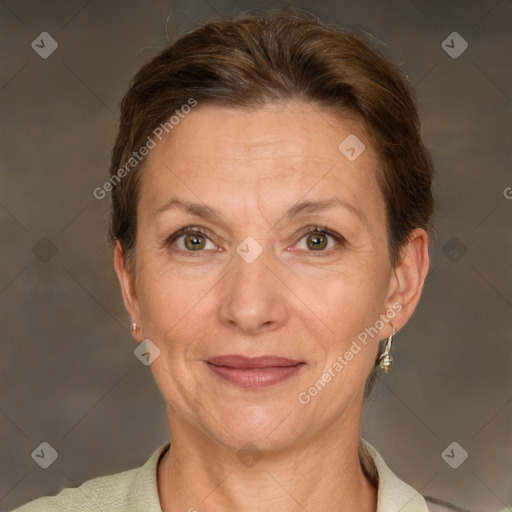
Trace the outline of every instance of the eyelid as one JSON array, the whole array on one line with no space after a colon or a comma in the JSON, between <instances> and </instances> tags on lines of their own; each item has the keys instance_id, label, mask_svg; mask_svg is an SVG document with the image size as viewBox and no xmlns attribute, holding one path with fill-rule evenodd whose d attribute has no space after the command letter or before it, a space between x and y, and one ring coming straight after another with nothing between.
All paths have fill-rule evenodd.
<instances>
[{"instance_id":1,"label":"eyelid","mask_svg":"<svg viewBox=\"0 0 512 512\"><path fill-rule=\"evenodd\" d=\"M324 226L315 225L307 226L300 231L301 236L304 236L308 234L315 233L324 233L338 240L344 240L344 237L338 233Z\"/></svg>"}]
</instances>

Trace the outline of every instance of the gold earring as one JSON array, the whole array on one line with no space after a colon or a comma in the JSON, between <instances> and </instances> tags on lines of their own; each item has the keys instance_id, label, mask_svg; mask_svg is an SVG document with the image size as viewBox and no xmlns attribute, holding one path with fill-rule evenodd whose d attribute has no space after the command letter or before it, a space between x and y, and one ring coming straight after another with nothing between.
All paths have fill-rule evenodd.
<instances>
[{"instance_id":1,"label":"gold earring","mask_svg":"<svg viewBox=\"0 0 512 512\"><path fill-rule=\"evenodd\" d=\"M393 334L389 336L386 345L385 349L378 359L378 362L381 368L386 375L388 373L389 369L393 363L393 359L390 354L393 340L393 338L396 333L395 327L393 325Z\"/></svg>"},{"instance_id":2,"label":"gold earring","mask_svg":"<svg viewBox=\"0 0 512 512\"><path fill-rule=\"evenodd\" d=\"M133 332L137 330L137 324L135 322L131 322L131 331Z\"/></svg>"}]
</instances>

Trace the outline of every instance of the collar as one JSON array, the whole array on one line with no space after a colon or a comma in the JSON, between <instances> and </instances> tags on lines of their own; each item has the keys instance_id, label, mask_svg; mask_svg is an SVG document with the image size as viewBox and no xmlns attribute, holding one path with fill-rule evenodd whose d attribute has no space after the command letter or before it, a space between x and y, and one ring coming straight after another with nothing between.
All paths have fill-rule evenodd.
<instances>
[{"instance_id":1,"label":"collar","mask_svg":"<svg viewBox=\"0 0 512 512\"><path fill-rule=\"evenodd\" d=\"M364 453L368 455L372 464L378 475L378 493L377 512L393 512L399 510L402 512L429 512L426 503L421 494L401 480L395 475L387 465L377 450L368 442L361 438L360 440L364 450Z\"/></svg>"}]
</instances>

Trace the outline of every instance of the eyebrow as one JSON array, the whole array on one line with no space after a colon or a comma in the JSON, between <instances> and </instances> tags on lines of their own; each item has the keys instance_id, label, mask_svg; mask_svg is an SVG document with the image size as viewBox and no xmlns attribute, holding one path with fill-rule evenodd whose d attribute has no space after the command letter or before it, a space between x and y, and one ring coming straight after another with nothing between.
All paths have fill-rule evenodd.
<instances>
[{"instance_id":1,"label":"eyebrow","mask_svg":"<svg viewBox=\"0 0 512 512\"><path fill-rule=\"evenodd\" d=\"M327 210L339 207L343 207L357 216L366 224L366 218L361 210L354 205L337 197L334 197L326 200L316 201L305 201L298 203L290 208L281 219L286 219L290 220L300 214L304 215L324 210ZM161 213L169 210L176 209L200 217L213 220L215 218L222 219L222 215L220 211L205 204L191 202L176 198L172 198L151 213L152 216L156 216Z\"/></svg>"},{"instance_id":2,"label":"eyebrow","mask_svg":"<svg viewBox=\"0 0 512 512\"><path fill-rule=\"evenodd\" d=\"M304 214L313 213L324 210L332 209L338 207L343 207L347 209L364 221L367 221L362 211L354 205L337 197L334 197L329 199L320 201L305 201L297 204L290 208L284 217L290 219L300 214Z\"/></svg>"},{"instance_id":3,"label":"eyebrow","mask_svg":"<svg viewBox=\"0 0 512 512\"><path fill-rule=\"evenodd\" d=\"M214 208L208 206L204 204L196 203L175 198L172 198L151 213L152 216L156 216L162 212L174 209L178 209L190 214L208 219L212 219L215 217L221 218L221 212Z\"/></svg>"}]
</instances>

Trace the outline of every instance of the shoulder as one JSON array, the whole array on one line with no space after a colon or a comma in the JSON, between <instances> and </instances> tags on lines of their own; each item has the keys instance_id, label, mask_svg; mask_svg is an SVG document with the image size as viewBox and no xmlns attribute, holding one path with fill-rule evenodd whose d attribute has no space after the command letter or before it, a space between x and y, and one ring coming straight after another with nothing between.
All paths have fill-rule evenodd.
<instances>
[{"instance_id":1,"label":"shoulder","mask_svg":"<svg viewBox=\"0 0 512 512\"><path fill-rule=\"evenodd\" d=\"M363 470L368 478L378 489L378 501L377 512L396 512L398 509L401 512L448 512L456 510L461 511L466 510L457 505L432 496L423 496L396 476L387 465L377 450L368 442L360 437L359 446L359 456ZM512 502L511 507L503 509L499 512L512 512Z\"/></svg>"},{"instance_id":2,"label":"shoulder","mask_svg":"<svg viewBox=\"0 0 512 512\"><path fill-rule=\"evenodd\" d=\"M113 512L161 512L158 495L156 475L158 461L169 446L169 441L156 450L143 466L115 474L94 478L75 488L65 488L58 495L39 498L16 509L11 512L95 512L102 510Z\"/></svg>"},{"instance_id":3,"label":"shoulder","mask_svg":"<svg viewBox=\"0 0 512 512\"><path fill-rule=\"evenodd\" d=\"M369 476L370 480L374 480L378 487L378 499L377 512L389 512L399 510L402 512L429 512L426 502L420 493L398 478L387 465L377 450L368 442L361 438L360 441L359 451L362 467Z\"/></svg>"},{"instance_id":4,"label":"shoulder","mask_svg":"<svg viewBox=\"0 0 512 512\"><path fill-rule=\"evenodd\" d=\"M71 511L76 512L86 512L98 510L97 505L101 503L100 510L110 510L115 511L120 509L121 504L125 503L128 490L133 484L134 479L139 469L133 469L116 474L95 478L87 481L77 488L69 488L63 489L58 495L39 498L24 505L12 512L48 512L52 511L57 512Z\"/></svg>"}]
</instances>

